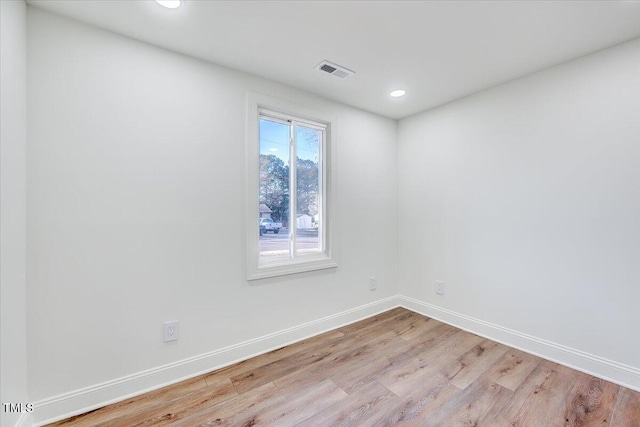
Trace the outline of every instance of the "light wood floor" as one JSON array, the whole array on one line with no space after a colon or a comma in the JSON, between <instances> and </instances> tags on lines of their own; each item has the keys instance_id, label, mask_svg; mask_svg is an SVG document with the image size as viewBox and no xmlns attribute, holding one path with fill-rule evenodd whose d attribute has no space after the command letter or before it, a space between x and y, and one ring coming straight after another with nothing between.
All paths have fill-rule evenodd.
<instances>
[{"instance_id":1,"label":"light wood floor","mask_svg":"<svg viewBox=\"0 0 640 427\"><path fill-rule=\"evenodd\" d=\"M640 393L633 391L494 342L406 310L398 308L364 320L214 372L53 424L63 426L133 426L144 425L201 426L339 426L524 426L541 427L564 426L640 426Z\"/></svg>"}]
</instances>

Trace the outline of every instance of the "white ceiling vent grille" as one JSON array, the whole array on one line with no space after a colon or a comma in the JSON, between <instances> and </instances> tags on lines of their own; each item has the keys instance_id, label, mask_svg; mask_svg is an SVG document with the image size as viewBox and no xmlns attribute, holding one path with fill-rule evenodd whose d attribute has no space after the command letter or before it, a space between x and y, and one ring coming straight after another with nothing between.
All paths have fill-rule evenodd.
<instances>
[{"instance_id":1,"label":"white ceiling vent grille","mask_svg":"<svg viewBox=\"0 0 640 427\"><path fill-rule=\"evenodd\" d=\"M315 67L316 69L342 79L352 76L355 72L334 63L324 60Z\"/></svg>"}]
</instances>

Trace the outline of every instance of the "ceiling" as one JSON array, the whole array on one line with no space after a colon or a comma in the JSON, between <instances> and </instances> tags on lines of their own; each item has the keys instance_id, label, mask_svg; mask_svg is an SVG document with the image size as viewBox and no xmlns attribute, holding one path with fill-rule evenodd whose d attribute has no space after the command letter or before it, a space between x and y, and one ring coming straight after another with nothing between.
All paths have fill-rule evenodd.
<instances>
[{"instance_id":1,"label":"ceiling","mask_svg":"<svg viewBox=\"0 0 640 427\"><path fill-rule=\"evenodd\" d=\"M220 1L184 0L178 9L165 9L153 1L107 0L29 0L29 4L140 40L235 69L267 78L395 119L405 117L551 66L640 36L640 1L266 1ZM324 58L357 72L354 76L343 80L313 69ZM406 89L407 95L401 98L391 98L388 93L397 88Z\"/></svg>"}]
</instances>

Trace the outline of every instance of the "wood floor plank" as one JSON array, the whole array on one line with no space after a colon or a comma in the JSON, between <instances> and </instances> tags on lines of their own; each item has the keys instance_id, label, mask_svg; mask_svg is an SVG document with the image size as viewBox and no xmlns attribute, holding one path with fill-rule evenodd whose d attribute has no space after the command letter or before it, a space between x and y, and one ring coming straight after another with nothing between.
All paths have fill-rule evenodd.
<instances>
[{"instance_id":1,"label":"wood floor plank","mask_svg":"<svg viewBox=\"0 0 640 427\"><path fill-rule=\"evenodd\" d=\"M574 383L571 377L565 375L547 366L538 365L527 377L516 390L507 403L488 420L489 425L521 427L528 426L546 426L550 427L564 425L564 399L569 390L573 388ZM492 377L488 376L484 379Z\"/></svg>"},{"instance_id":2,"label":"wood floor plank","mask_svg":"<svg viewBox=\"0 0 640 427\"><path fill-rule=\"evenodd\" d=\"M345 345L345 341L348 343L353 341L346 339L333 340L330 345L309 348L274 361L270 363L244 372L230 378L239 393L243 393L253 388L273 381L297 370L322 361L329 358L340 350Z\"/></svg>"},{"instance_id":3,"label":"wood floor plank","mask_svg":"<svg viewBox=\"0 0 640 427\"><path fill-rule=\"evenodd\" d=\"M386 329L387 325L396 320L401 320L407 318L413 317L415 313L399 308L395 308L388 311L381 313L360 321L338 328L337 331L346 334L357 332L369 327Z\"/></svg>"},{"instance_id":4,"label":"wood floor plank","mask_svg":"<svg viewBox=\"0 0 640 427\"><path fill-rule=\"evenodd\" d=\"M235 364L215 371L204 376L206 382L217 382L221 380L234 377L246 372L269 364L300 352L315 348L321 347L333 342L336 340L344 337L344 333L337 331L330 331L308 339L292 344Z\"/></svg>"},{"instance_id":5,"label":"wood floor plank","mask_svg":"<svg viewBox=\"0 0 640 427\"><path fill-rule=\"evenodd\" d=\"M288 387L296 383L314 381L321 381L325 379L342 376L369 363L377 357L383 357L386 353L384 348L394 348L398 351L403 351L404 342L393 332L389 332L362 342L360 346L356 346L352 343L348 343L330 356L319 362L303 367L273 381L280 388Z\"/></svg>"},{"instance_id":6,"label":"wood floor plank","mask_svg":"<svg viewBox=\"0 0 640 427\"><path fill-rule=\"evenodd\" d=\"M372 357L380 356L386 348L396 348L405 342L398 338L395 331L370 331L365 334L357 332L347 335L326 348L327 352L325 357L314 362L301 366L289 373L274 380L278 387L287 387L293 382L298 381L305 377L316 377L320 374L323 380L337 374L361 365L365 361Z\"/></svg>"},{"instance_id":7,"label":"wood floor plank","mask_svg":"<svg viewBox=\"0 0 640 427\"><path fill-rule=\"evenodd\" d=\"M388 325L393 330L400 336L408 333L415 329L420 323L424 322L424 317L420 314L409 311L406 318L402 321L395 321Z\"/></svg>"},{"instance_id":8,"label":"wood floor plank","mask_svg":"<svg viewBox=\"0 0 640 427\"><path fill-rule=\"evenodd\" d=\"M578 381L575 387L570 391L565 400L566 413L565 418L568 425L577 426L598 426L609 425L612 415L614 405L616 401L620 386L603 380L598 378L588 376L581 381Z\"/></svg>"},{"instance_id":9,"label":"wood floor plank","mask_svg":"<svg viewBox=\"0 0 640 427\"><path fill-rule=\"evenodd\" d=\"M399 378L409 380L409 377L418 373L422 373L422 369L432 364L440 349L448 345L450 339L462 331L440 322L438 326L422 333L420 336L410 341L411 345L411 350L405 352L403 356L394 361L394 366L379 376L377 380L387 387ZM392 390L397 394L397 390Z\"/></svg>"},{"instance_id":10,"label":"wood floor plank","mask_svg":"<svg viewBox=\"0 0 640 427\"><path fill-rule=\"evenodd\" d=\"M425 358L415 357L424 352L424 345L416 342L409 348L390 357L381 358L371 362L366 365L366 369L355 369L342 376L335 378L334 381L349 393L363 384L375 379L385 386L389 382L382 382L390 376L393 378L400 371L404 372L407 366L411 367L417 361L422 363L421 368L424 372L435 372L439 370L441 366L439 361L445 358L451 358L463 353L483 339L477 336L464 331L461 331L438 343L442 347L441 352L438 356L431 358ZM417 370L410 368L410 372Z\"/></svg>"},{"instance_id":11,"label":"wood floor plank","mask_svg":"<svg viewBox=\"0 0 640 427\"><path fill-rule=\"evenodd\" d=\"M553 370L538 368L533 371L517 390L515 390L511 397L504 406L497 411L493 411L492 418L487 420L493 425L500 426L510 426L514 427L519 426L518 419L521 410L524 403L531 393L532 393L552 375L556 374ZM487 380L487 376L483 376L482 380Z\"/></svg>"},{"instance_id":12,"label":"wood floor plank","mask_svg":"<svg viewBox=\"0 0 640 427\"><path fill-rule=\"evenodd\" d=\"M439 325L442 325L442 323L431 319L427 317L422 317L412 324L410 329L402 333L401 336L404 339L408 341L420 336Z\"/></svg>"},{"instance_id":13,"label":"wood floor plank","mask_svg":"<svg viewBox=\"0 0 640 427\"><path fill-rule=\"evenodd\" d=\"M396 336L396 340L390 343L379 351L373 354L353 360L333 371L332 380L348 393L351 394L359 388L368 383L375 380L381 373L393 368L395 359L402 357L410 352L408 345L405 341Z\"/></svg>"},{"instance_id":14,"label":"wood floor plank","mask_svg":"<svg viewBox=\"0 0 640 427\"><path fill-rule=\"evenodd\" d=\"M449 339L458 331L450 327L443 327L438 329L434 329L428 340L422 341L418 339L407 342L395 342L386 346L386 352L380 351L373 355L349 363L339 369L331 378L348 393L352 393L358 388L369 382L383 377L414 361L416 357L431 350L432 343L447 342L449 346L458 345L458 341Z\"/></svg>"},{"instance_id":15,"label":"wood floor plank","mask_svg":"<svg viewBox=\"0 0 640 427\"><path fill-rule=\"evenodd\" d=\"M415 335L425 328L426 318L416 313L412 312L411 321L399 326L401 327L394 328L398 335L408 340L409 338L404 337L410 337Z\"/></svg>"},{"instance_id":16,"label":"wood floor plank","mask_svg":"<svg viewBox=\"0 0 640 427\"><path fill-rule=\"evenodd\" d=\"M192 413L200 411L231 399L238 396L230 380L227 379L200 389L194 392L169 401L161 402L137 411L133 414L127 414L104 423L96 424L96 427L114 427L126 425L130 427L145 426L157 426L174 424L178 420L187 416Z\"/></svg>"},{"instance_id":17,"label":"wood floor plank","mask_svg":"<svg viewBox=\"0 0 640 427\"><path fill-rule=\"evenodd\" d=\"M417 332L415 336L411 337L408 341L418 343L423 346L424 350L428 352L434 352L438 350L440 344L453 335L460 332L460 330L450 325L432 320L436 324Z\"/></svg>"},{"instance_id":18,"label":"wood floor plank","mask_svg":"<svg viewBox=\"0 0 640 427\"><path fill-rule=\"evenodd\" d=\"M542 359L515 349L511 349L492 367L491 367L485 375L485 378L497 383L510 390L515 391L521 384L540 363Z\"/></svg>"},{"instance_id":19,"label":"wood floor plank","mask_svg":"<svg viewBox=\"0 0 640 427\"><path fill-rule=\"evenodd\" d=\"M393 426L397 425L405 427L422 426L429 417L450 400L462 391L437 375L431 377L424 379L422 385L409 393L397 403L391 401L384 405L374 414L361 423L361 427L368 427Z\"/></svg>"},{"instance_id":20,"label":"wood floor plank","mask_svg":"<svg viewBox=\"0 0 640 427\"><path fill-rule=\"evenodd\" d=\"M499 410L507 403L513 392L491 381L484 380L476 382L458 394L451 398L448 402L432 413L422 424L424 426L479 426L488 425L485 421L490 415L492 409Z\"/></svg>"},{"instance_id":21,"label":"wood floor plank","mask_svg":"<svg viewBox=\"0 0 640 427\"><path fill-rule=\"evenodd\" d=\"M239 396L235 399L211 407L189 415L174 422L172 426L179 427L190 427L206 425L215 426L230 425L234 418L240 417L258 412L267 406L272 405L273 399L281 395L280 392L273 383L268 383Z\"/></svg>"},{"instance_id":22,"label":"wood floor plank","mask_svg":"<svg viewBox=\"0 0 640 427\"><path fill-rule=\"evenodd\" d=\"M412 357L405 359L407 363L399 363L387 369L379 374L377 380L395 393L401 396L405 396L420 385L424 379L436 374L453 359L454 360L476 345L483 341L481 337L467 332L458 330L443 340L438 341L435 345L424 349L424 352L417 357Z\"/></svg>"},{"instance_id":23,"label":"wood floor plank","mask_svg":"<svg viewBox=\"0 0 640 427\"><path fill-rule=\"evenodd\" d=\"M484 374L487 370L491 366L506 353L508 352L509 348L501 344L488 340L484 340L455 360L440 370L440 374L451 383L460 389L464 389Z\"/></svg>"},{"instance_id":24,"label":"wood floor plank","mask_svg":"<svg viewBox=\"0 0 640 427\"><path fill-rule=\"evenodd\" d=\"M58 426L121 427L170 425L180 427L207 426L349 426L418 426L441 425L533 427L604 426L640 427L640 394L560 365L505 346L404 309L398 308L186 381L52 424Z\"/></svg>"},{"instance_id":25,"label":"wood floor plank","mask_svg":"<svg viewBox=\"0 0 640 427\"><path fill-rule=\"evenodd\" d=\"M173 386L165 387L158 389L127 400L116 403L76 416L49 425L52 426L66 426L64 427L96 425L121 417L126 418L133 414L146 408L161 405L166 402L205 388L207 385L203 377L201 376L195 378L183 381Z\"/></svg>"},{"instance_id":26,"label":"wood floor plank","mask_svg":"<svg viewBox=\"0 0 640 427\"><path fill-rule=\"evenodd\" d=\"M345 351L349 353L354 345L362 345L357 351L358 354L373 354L377 355L384 346L397 349L397 345L392 347L389 342L402 330L408 325L416 320L416 315L410 311L393 316L393 325L387 325L387 329L381 329L378 324L364 326L361 330L356 330L351 333L331 341L330 346L312 347L251 370L246 371L236 376L230 378L238 391L242 393L253 387L270 382L303 369L316 366L320 369L326 369L325 364L332 360L337 359L343 364L355 363L348 356L341 359Z\"/></svg>"},{"instance_id":27,"label":"wood floor plank","mask_svg":"<svg viewBox=\"0 0 640 427\"><path fill-rule=\"evenodd\" d=\"M342 400L347 397L346 393L338 387L330 380L326 380L320 383L315 384L296 390L295 394L283 394L278 398L274 398L272 404L259 410L250 411L242 417L232 417L227 425L240 426L292 426L314 415L335 403Z\"/></svg>"},{"instance_id":28,"label":"wood floor plank","mask_svg":"<svg viewBox=\"0 0 640 427\"><path fill-rule=\"evenodd\" d=\"M636 427L640 426L640 393L623 387L621 387L614 407L610 425L622 427Z\"/></svg>"},{"instance_id":29,"label":"wood floor plank","mask_svg":"<svg viewBox=\"0 0 640 427\"><path fill-rule=\"evenodd\" d=\"M298 424L298 426L312 427L321 426L331 426L335 427L340 426L360 426L369 418L373 416L378 412L379 408L384 406L390 402L399 402L401 399L385 387L374 381L368 384L339 402Z\"/></svg>"},{"instance_id":30,"label":"wood floor plank","mask_svg":"<svg viewBox=\"0 0 640 427\"><path fill-rule=\"evenodd\" d=\"M410 313L399 314L390 319L384 320L380 322L372 324L368 324L363 321L363 326L345 334L345 340L367 340L380 334L393 332L397 336L399 335L399 331L403 330L408 325L417 321L414 313L408 312Z\"/></svg>"},{"instance_id":31,"label":"wood floor plank","mask_svg":"<svg viewBox=\"0 0 640 427\"><path fill-rule=\"evenodd\" d=\"M548 367L555 370L560 373L564 374L568 376L572 376L576 375L577 371L571 368L552 361L547 360L539 358L541 359L540 364L545 367Z\"/></svg>"}]
</instances>

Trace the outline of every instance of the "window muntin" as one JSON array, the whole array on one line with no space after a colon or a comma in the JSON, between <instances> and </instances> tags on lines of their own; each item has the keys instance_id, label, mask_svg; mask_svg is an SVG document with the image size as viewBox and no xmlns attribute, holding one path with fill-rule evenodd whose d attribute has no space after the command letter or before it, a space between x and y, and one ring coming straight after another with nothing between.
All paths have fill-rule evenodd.
<instances>
[{"instance_id":1,"label":"window muntin","mask_svg":"<svg viewBox=\"0 0 640 427\"><path fill-rule=\"evenodd\" d=\"M325 173L326 125L266 110L259 109L259 204L267 206L271 213L265 213L275 222L269 226L265 226L260 222L258 249L259 254L258 267L301 261L319 256L326 256L325 235ZM261 211L260 217L266 214Z\"/></svg>"}]
</instances>

